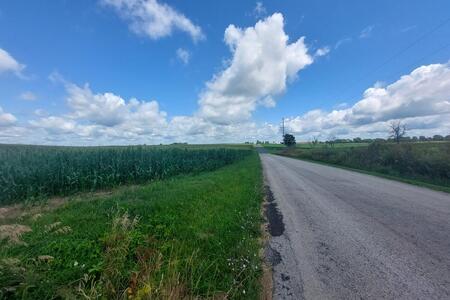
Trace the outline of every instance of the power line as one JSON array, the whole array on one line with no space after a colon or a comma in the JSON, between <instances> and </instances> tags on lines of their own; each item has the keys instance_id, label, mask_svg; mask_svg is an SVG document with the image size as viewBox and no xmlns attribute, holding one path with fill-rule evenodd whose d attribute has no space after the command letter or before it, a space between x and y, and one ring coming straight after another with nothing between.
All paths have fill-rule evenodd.
<instances>
[{"instance_id":1,"label":"power line","mask_svg":"<svg viewBox=\"0 0 450 300\"><path fill-rule=\"evenodd\" d=\"M414 62L407 65L403 68L410 68L411 66L418 65L416 64L431 56L433 56L450 46L450 43L447 43L442 46L436 49L430 53L423 56L417 60L414 61ZM386 77L389 77L395 74L393 73L391 73L391 74Z\"/></svg>"},{"instance_id":2,"label":"power line","mask_svg":"<svg viewBox=\"0 0 450 300\"><path fill-rule=\"evenodd\" d=\"M366 75L370 75L377 71L396 58L407 51L420 42L426 38L426 37L445 25L447 23L450 21L450 17L434 27L430 30L426 32L414 41L406 46L406 47L391 56L382 63L371 72L366 74Z\"/></svg>"},{"instance_id":3,"label":"power line","mask_svg":"<svg viewBox=\"0 0 450 300\"><path fill-rule=\"evenodd\" d=\"M373 70L366 73L358 79L355 81L357 82L368 77L368 76L373 74L382 68L393 60L413 47L423 40L429 35L436 31L445 25L449 22L450 22L450 18L447 18L423 34L418 38L396 53L389 57L379 65L373 69ZM344 90L344 92L349 91L350 87L348 89ZM425 57L421 58L421 60L427 57L426 55ZM438 52L443 49L442 48L441 47ZM448 46L449 45L447 45L443 47L444 48Z\"/></svg>"}]
</instances>

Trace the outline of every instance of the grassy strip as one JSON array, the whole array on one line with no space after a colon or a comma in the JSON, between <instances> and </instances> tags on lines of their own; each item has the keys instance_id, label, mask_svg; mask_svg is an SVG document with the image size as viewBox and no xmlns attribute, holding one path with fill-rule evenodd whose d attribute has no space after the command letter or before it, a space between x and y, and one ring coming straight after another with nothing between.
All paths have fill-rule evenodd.
<instances>
[{"instance_id":1,"label":"grassy strip","mask_svg":"<svg viewBox=\"0 0 450 300\"><path fill-rule=\"evenodd\" d=\"M201 297L226 297L234 299L257 299L260 291L259 225L261 220L259 212L262 197L261 170L258 156L254 153L241 161L212 172L208 172L193 176L182 176L138 187L127 187L109 196L98 197L87 201L70 201L62 207L42 215L29 216L13 222L28 226L33 230L22 235L23 244L12 244L5 239L0 242L0 298L47 299L57 297L99 297L111 299L135 298L174 299Z\"/></svg>"},{"instance_id":2,"label":"grassy strip","mask_svg":"<svg viewBox=\"0 0 450 300\"><path fill-rule=\"evenodd\" d=\"M391 175L381 173L362 169L353 168L341 165L323 161L315 160L304 158L294 156L278 152L271 152L274 154L287 157L324 165L329 166L335 167L347 170L361 173L365 174L379 177L387 179L394 180L409 184L427 188L439 191L450 193L450 187L435 185L425 182L417 180L402 177Z\"/></svg>"}]
</instances>

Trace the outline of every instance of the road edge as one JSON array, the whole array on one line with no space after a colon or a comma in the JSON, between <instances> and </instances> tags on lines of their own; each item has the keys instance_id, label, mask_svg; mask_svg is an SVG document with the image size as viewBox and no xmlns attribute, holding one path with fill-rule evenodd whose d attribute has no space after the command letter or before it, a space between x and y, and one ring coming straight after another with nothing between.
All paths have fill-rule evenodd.
<instances>
[{"instance_id":1,"label":"road edge","mask_svg":"<svg viewBox=\"0 0 450 300\"><path fill-rule=\"evenodd\" d=\"M363 174L395 181L400 182L418 187L425 188L435 191L441 192L443 193L450 194L450 187L435 185L428 183L411 179L399 177L391 175L361 169L353 168L341 165L331 163L327 162L301 158L293 156L285 155L278 153L267 153L280 156L299 160L307 162L314 163L346 170L356 172Z\"/></svg>"}]
</instances>

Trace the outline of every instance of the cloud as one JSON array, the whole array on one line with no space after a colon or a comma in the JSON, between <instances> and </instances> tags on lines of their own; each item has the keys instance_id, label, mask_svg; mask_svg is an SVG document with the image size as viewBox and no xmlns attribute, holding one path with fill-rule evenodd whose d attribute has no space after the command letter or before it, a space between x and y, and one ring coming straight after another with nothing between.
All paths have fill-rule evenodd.
<instances>
[{"instance_id":1,"label":"cloud","mask_svg":"<svg viewBox=\"0 0 450 300\"><path fill-rule=\"evenodd\" d=\"M156 101L142 101L135 99L126 100L120 96L110 92L100 93L92 91L88 85L80 86L62 80L66 86L68 112L60 115L49 115L45 113L37 112L36 119L29 122L29 127L21 127L17 125L16 118L0 109L0 141L5 142L27 142L71 145L148 144L168 143L176 141L194 143L220 143L262 140L278 141L280 137L278 124L262 123L246 120L238 122L222 123L214 122L198 114L168 117L166 113L161 111ZM438 134L447 135L450 131L450 63L421 66L390 84L376 84L364 92L360 100L351 106L343 102L331 111L316 109L299 116L290 117L286 121L287 130L296 135L298 140L307 140L313 136L318 136L324 139L332 135L340 138L353 137L387 137L390 120L402 120L407 126L409 135L431 135Z\"/></svg>"},{"instance_id":2,"label":"cloud","mask_svg":"<svg viewBox=\"0 0 450 300\"><path fill-rule=\"evenodd\" d=\"M391 84L384 87L382 85L376 84L364 92L362 99L349 108L337 109L330 112L317 109L308 112L301 116L294 117L287 120L287 124L291 131L303 137L318 135L327 136L331 134L343 136L360 135L386 135L388 123L393 120L404 120L411 133L417 133L426 128L448 134L450 133L450 63L445 64L434 64L420 67Z\"/></svg>"},{"instance_id":3,"label":"cloud","mask_svg":"<svg viewBox=\"0 0 450 300\"><path fill-rule=\"evenodd\" d=\"M59 75L57 80L65 86L67 95L66 102L69 109L68 113L57 115L50 115L42 110L35 110L36 119L28 121L28 127L18 127L13 130L0 130L0 140L4 142L19 141L30 143L41 143L69 145L95 145L147 143L149 144L168 143L176 141L194 143L220 143L244 141L258 138L273 140L278 133L278 127L270 124L257 124L251 121L232 124L215 124L199 116L175 116L169 119L166 113L160 110L157 101L142 101L131 99L127 101L120 96L110 92L102 93L93 92L88 84L80 86L67 81ZM15 135L19 134L20 129L20 140Z\"/></svg>"},{"instance_id":4,"label":"cloud","mask_svg":"<svg viewBox=\"0 0 450 300\"><path fill-rule=\"evenodd\" d=\"M408 32L417 28L417 25L413 25L411 26L405 27L400 30L400 33L404 33Z\"/></svg>"},{"instance_id":5,"label":"cloud","mask_svg":"<svg viewBox=\"0 0 450 300\"><path fill-rule=\"evenodd\" d=\"M35 115L41 117L48 116L48 114L46 110L42 109L36 109L34 112Z\"/></svg>"},{"instance_id":6,"label":"cloud","mask_svg":"<svg viewBox=\"0 0 450 300\"><path fill-rule=\"evenodd\" d=\"M132 140L140 136L152 136L161 134L167 125L166 117L166 113L159 110L159 104L155 101L141 101L134 98L127 101L121 97L111 92L101 93L94 93L87 84L81 87L75 84L66 81L59 76L59 80L64 83L67 94L67 105L70 110L67 114L47 116L42 110L36 111L36 115L42 117L36 120L32 120L28 123L35 129L39 129L44 130L48 136L54 137L62 134L66 138L73 137L87 140L91 139L102 138L109 141L125 139Z\"/></svg>"},{"instance_id":7,"label":"cloud","mask_svg":"<svg viewBox=\"0 0 450 300\"><path fill-rule=\"evenodd\" d=\"M198 115L209 121L220 124L229 124L235 122L242 122L248 120L257 106L269 103L274 106L274 97L283 93L286 89L287 81L295 79L299 71L312 63L314 59L309 55L303 37L292 43L288 43L289 38L284 31L284 25L283 14L277 13L261 21L257 22L255 26L242 29L230 24L226 30L224 39L233 55L227 67L216 75L206 84L206 89L200 94Z\"/></svg>"},{"instance_id":8,"label":"cloud","mask_svg":"<svg viewBox=\"0 0 450 300\"><path fill-rule=\"evenodd\" d=\"M352 38L342 38L344 39L339 39L341 40L337 41L334 47L336 49L337 49L346 43L348 43L352 41Z\"/></svg>"},{"instance_id":9,"label":"cloud","mask_svg":"<svg viewBox=\"0 0 450 300\"><path fill-rule=\"evenodd\" d=\"M66 89L68 93L67 103L72 110L71 117L78 119L84 119L93 123L106 126L113 126L124 122L126 113L127 113L128 109L124 99L112 93L97 94L93 94L87 83L84 87L80 87L74 84L67 84Z\"/></svg>"},{"instance_id":10,"label":"cloud","mask_svg":"<svg viewBox=\"0 0 450 300\"><path fill-rule=\"evenodd\" d=\"M263 16L266 15L267 11L262 2L256 2L256 5L253 11L254 16L258 18Z\"/></svg>"},{"instance_id":11,"label":"cloud","mask_svg":"<svg viewBox=\"0 0 450 300\"><path fill-rule=\"evenodd\" d=\"M178 12L170 6L164 3L160 3L156 0L100 0L104 5L113 7L119 15L121 17L129 22L130 29L136 34L143 35L155 40L163 37L170 36L175 29L189 34L194 41L198 41L205 38L202 29L182 14Z\"/></svg>"},{"instance_id":12,"label":"cloud","mask_svg":"<svg viewBox=\"0 0 450 300\"><path fill-rule=\"evenodd\" d=\"M189 63L190 59L190 52L187 50L182 48L178 48L176 52L177 58L185 65Z\"/></svg>"},{"instance_id":13,"label":"cloud","mask_svg":"<svg viewBox=\"0 0 450 300\"><path fill-rule=\"evenodd\" d=\"M50 116L48 117L44 117L38 120L34 120L30 121L31 125L37 128L41 128L46 130L50 133L53 134L72 133L76 133L77 123L73 120L67 118L56 116Z\"/></svg>"},{"instance_id":14,"label":"cloud","mask_svg":"<svg viewBox=\"0 0 450 300\"><path fill-rule=\"evenodd\" d=\"M15 74L20 77L22 77L22 72L25 68L25 65L21 64L15 59L6 51L0 48L0 74L2 73L6 73L10 72Z\"/></svg>"},{"instance_id":15,"label":"cloud","mask_svg":"<svg viewBox=\"0 0 450 300\"><path fill-rule=\"evenodd\" d=\"M284 31L284 21L282 14L276 14L256 23L256 26L242 29L231 24L226 30L224 40L233 55L222 71L214 75L199 96L199 109L192 115L167 117L166 113L160 110L158 102L133 99L126 100L121 96L111 92L94 92L88 84L78 85L67 81L59 73L53 73L48 77L53 82L64 85L66 92L67 113L52 115L40 110L35 112L35 118L22 128L28 134L22 137L26 141L55 144L95 144L165 143L175 141L184 141L196 143L207 142L236 142L246 140L263 139L274 140L278 134L279 126L267 123L257 124L249 119L253 111L259 106L272 107L276 105L276 97L285 92L288 82L295 80L299 71L313 62L313 56L309 54L303 37L291 43Z\"/></svg>"},{"instance_id":16,"label":"cloud","mask_svg":"<svg viewBox=\"0 0 450 300\"><path fill-rule=\"evenodd\" d=\"M17 120L15 116L9 113L4 112L1 106L0 109L0 127L7 127L11 126L16 123Z\"/></svg>"},{"instance_id":17,"label":"cloud","mask_svg":"<svg viewBox=\"0 0 450 300\"><path fill-rule=\"evenodd\" d=\"M343 102L336 104L334 107L334 109L343 109L348 107L349 106L347 102Z\"/></svg>"},{"instance_id":18,"label":"cloud","mask_svg":"<svg viewBox=\"0 0 450 300\"><path fill-rule=\"evenodd\" d=\"M21 92L20 99L28 101L33 101L37 99L36 95L33 93L29 91L26 91L22 93Z\"/></svg>"},{"instance_id":19,"label":"cloud","mask_svg":"<svg viewBox=\"0 0 450 300\"><path fill-rule=\"evenodd\" d=\"M374 25L369 25L371 26L368 26L362 30L359 36L359 38L363 39L366 38L370 37L372 33L372 32L375 27Z\"/></svg>"},{"instance_id":20,"label":"cloud","mask_svg":"<svg viewBox=\"0 0 450 300\"><path fill-rule=\"evenodd\" d=\"M317 49L314 55L314 57L319 57L327 55L330 51L330 48L327 46Z\"/></svg>"},{"instance_id":21,"label":"cloud","mask_svg":"<svg viewBox=\"0 0 450 300\"><path fill-rule=\"evenodd\" d=\"M108 127L114 127L116 126L129 127L134 124L137 127L133 130L144 130L143 127L157 127L165 124L165 119L166 113L159 110L159 104L155 101L140 101L134 98L126 101L121 97L110 92L94 94L87 83L82 87L69 83L66 88L68 94L67 101L68 105L72 111L69 115L72 118L86 121L93 124Z\"/></svg>"}]
</instances>

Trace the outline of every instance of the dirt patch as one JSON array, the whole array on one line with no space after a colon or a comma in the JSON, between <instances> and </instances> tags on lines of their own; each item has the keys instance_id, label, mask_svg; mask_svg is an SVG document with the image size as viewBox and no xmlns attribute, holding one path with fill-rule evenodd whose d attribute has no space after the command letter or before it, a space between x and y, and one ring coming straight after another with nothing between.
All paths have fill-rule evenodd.
<instances>
[{"instance_id":1,"label":"dirt patch","mask_svg":"<svg viewBox=\"0 0 450 300\"><path fill-rule=\"evenodd\" d=\"M261 278L262 291L260 297L261 300L272 300L273 281L272 276L272 271L271 267L264 263L262 267L263 274Z\"/></svg>"},{"instance_id":2,"label":"dirt patch","mask_svg":"<svg viewBox=\"0 0 450 300\"><path fill-rule=\"evenodd\" d=\"M10 220L12 220L29 216L32 216L32 219L35 220L42 216L42 213L54 210L58 208L68 202L68 198L53 198L48 200L45 204L35 205L28 205L18 204L2 207L0 207L0 222Z\"/></svg>"},{"instance_id":3,"label":"dirt patch","mask_svg":"<svg viewBox=\"0 0 450 300\"><path fill-rule=\"evenodd\" d=\"M260 300L272 300L273 296L272 297L273 291L273 280L272 267L270 263L267 259L265 251L269 244L270 236L268 230L268 222L265 216L265 207L268 201L272 201L268 198L267 187L266 185L264 188L264 200L261 206L261 212L260 210L261 217L266 221L262 223L260 229L262 238L261 239L261 246L262 244L261 250L259 254L262 260L262 275L260 281L262 287L262 291L260 295Z\"/></svg>"},{"instance_id":4,"label":"dirt patch","mask_svg":"<svg viewBox=\"0 0 450 300\"><path fill-rule=\"evenodd\" d=\"M24 244L24 243L20 238L22 234L28 232L32 231L30 227L25 225L15 224L11 224L9 225L1 225L0 228L0 240L2 240L7 239L10 243L17 244Z\"/></svg>"},{"instance_id":5,"label":"dirt patch","mask_svg":"<svg viewBox=\"0 0 450 300\"><path fill-rule=\"evenodd\" d=\"M19 217L23 212L23 208L22 205L10 205L12 206L0 207L0 220L7 219L11 219Z\"/></svg>"},{"instance_id":6,"label":"dirt patch","mask_svg":"<svg viewBox=\"0 0 450 300\"><path fill-rule=\"evenodd\" d=\"M34 221L41 217L46 212L52 211L59 208L64 205L70 201L88 201L95 200L102 197L107 197L121 191L122 189L127 188L134 188L140 185L129 185L115 188L108 190L103 190L92 192L87 192L73 195L65 197L54 197L50 198L43 204L28 205L20 204L16 204L0 207L0 223L8 223L8 220L12 220L25 217L32 216L32 220Z\"/></svg>"}]
</instances>

